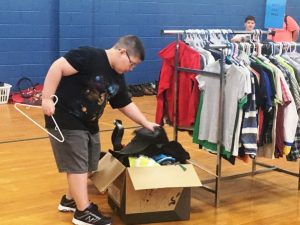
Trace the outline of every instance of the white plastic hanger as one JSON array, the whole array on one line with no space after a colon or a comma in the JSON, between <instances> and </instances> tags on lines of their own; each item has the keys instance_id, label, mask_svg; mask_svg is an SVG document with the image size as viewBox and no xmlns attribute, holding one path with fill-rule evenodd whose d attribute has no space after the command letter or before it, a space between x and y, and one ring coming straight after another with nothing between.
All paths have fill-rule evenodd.
<instances>
[{"instance_id":1,"label":"white plastic hanger","mask_svg":"<svg viewBox=\"0 0 300 225\"><path fill-rule=\"evenodd\" d=\"M20 103L15 103L13 107L23 115L37 126L47 133L48 134L55 139L60 142L64 142L64 138L63 134L62 134L60 129L56 122L55 118L51 115L51 117L55 125L55 131L56 129L59 133L61 137L61 139L57 138L56 136L51 133L46 129L35 121L19 108L17 107L19 106L23 106L27 108L27 109L31 107L34 108L42 108L41 106L31 105ZM54 103L55 105L58 101L58 97L56 95L52 95L51 98L54 98Z\"/></svg>"}]
</instances>

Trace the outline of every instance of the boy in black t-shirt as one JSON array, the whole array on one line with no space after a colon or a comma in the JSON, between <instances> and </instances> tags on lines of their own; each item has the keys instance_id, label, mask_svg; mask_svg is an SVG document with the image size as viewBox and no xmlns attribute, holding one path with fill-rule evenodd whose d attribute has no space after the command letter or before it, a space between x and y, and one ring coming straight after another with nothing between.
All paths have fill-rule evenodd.
<instances>
[{"instance_id":1,"label":"boy in black t-shirt","mask_svg":"<svg viewBox=\"0 0 300 225\"><path fill-rule=\"evenodd\" d=\"M120 38L116 44L111 48L106 50L90 47L82 47L71 50L52 64L46 76L44 84L42 106L45 116L46 128L52 133L56 133L55 126L52 120L49 116L53 115L62 131L65 141L61 143L50 137L50 140L59 172L67 173L68 189L66 193L62 198L58 208L61 211L70 211L75 212L72 221L75 224L111 224L111 219L102 215L95 204L89 202L87 186L88 174L96 170L98 163L100 152L99 128L98 121L101 116L108 101L112 107L118 109L129 118L146 128L153 131L154 127L158 125L147 120L138 108L131 100L128 94L124 77L124 73L133 70L135 66L142 62L145 56L143 44L137 36L129 35ZM58 103L55 105L51 96L55 94L58 98Z\"/></svg>"}]
</instances>

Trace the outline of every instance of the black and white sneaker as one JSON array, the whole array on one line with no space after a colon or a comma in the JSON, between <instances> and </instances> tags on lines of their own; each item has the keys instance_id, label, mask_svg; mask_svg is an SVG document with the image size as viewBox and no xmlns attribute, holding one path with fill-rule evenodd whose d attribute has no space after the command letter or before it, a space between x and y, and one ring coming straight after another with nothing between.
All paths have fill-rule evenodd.
<instances>
[{"instance_id":1,"label":"black and white sneaker","mask_svg":"<svg viewBox=\"0 0 300 225\"><path fill-rule=\"evenodd\" d=\"M83 211L79 211L77 208L76 210L73 217L72 222L76 225L111 225L112 222L110 217L106 217L101 214L102 213L98 211L98 206L92 203L91 202L90 206Z\"/></svg>"},{"instance_id":2,"label":"black and white sneaker","mask_svg":"<svg viewBox=\"0 0 300 225\"><path fill-rule=\"evenodd\" d=\"M69 200L69 199L66 198L66 195L64 195L61 200L58 206L58 210L61 212L75 212L76 208L76 204L74 200L74 199Z\"/></svg>"}]
</instances>

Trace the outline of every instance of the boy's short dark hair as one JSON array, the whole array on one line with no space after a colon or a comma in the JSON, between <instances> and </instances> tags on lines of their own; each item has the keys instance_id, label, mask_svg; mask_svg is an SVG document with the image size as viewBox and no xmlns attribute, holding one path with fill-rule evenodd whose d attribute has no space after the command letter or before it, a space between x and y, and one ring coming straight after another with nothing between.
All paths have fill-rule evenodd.
<instances>
[{"instance_id":1,"label":"boy's short dark hair","mask_svg":"<svg viewBox=\"0 0 300 225\"><path fill-rule=\"evenodd\" d=\"M137 36L131 35L128 35L121 37L113 47L117 49L120 48L125 48L131 56L132 55L138 57L142 62L145 58L145 52L144 47L142 42Z\"/></svg>"},{"instance_id":2,"label":"boy's short dark hair","mask_svg":"<svg viewBox=\"0 0 300 225\"><path fill-rule=\"evenodd\" d=\"M248 15L245 19L245 23L249 20L251 20L255 22L256 22L255 19L255 17L250 15Z\"/></svg>"}]
</instances>

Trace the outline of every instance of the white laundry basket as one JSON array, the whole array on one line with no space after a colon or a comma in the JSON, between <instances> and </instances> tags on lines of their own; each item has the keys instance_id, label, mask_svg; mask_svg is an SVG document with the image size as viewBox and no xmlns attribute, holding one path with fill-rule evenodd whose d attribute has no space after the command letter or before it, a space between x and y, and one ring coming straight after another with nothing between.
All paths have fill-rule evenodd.
<instances>
[{"instance_id":1,"label":"white laundry basket","mask_svg":"<svg viewBox=\"0 0 300 225\"><path fill-rule=\"evenodd\" d=\"M4 83L4 86L0 87L0 104L4 104L8 102L10 91L10 90L12 86L8 84Z\"/></svg>"}]
</instances>

